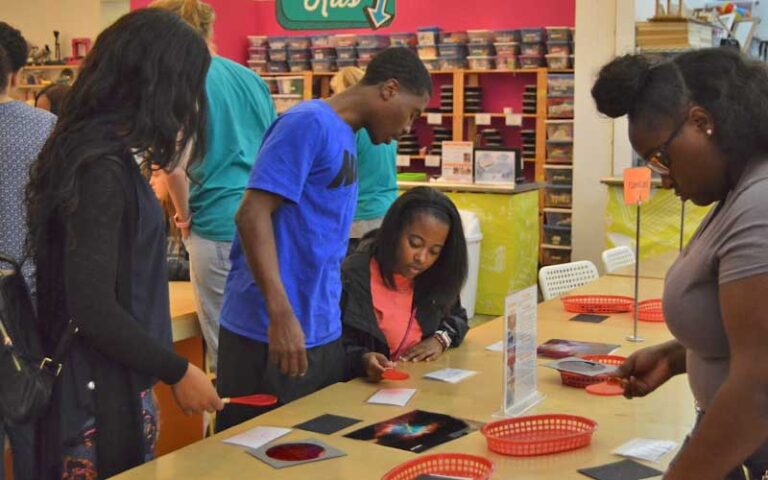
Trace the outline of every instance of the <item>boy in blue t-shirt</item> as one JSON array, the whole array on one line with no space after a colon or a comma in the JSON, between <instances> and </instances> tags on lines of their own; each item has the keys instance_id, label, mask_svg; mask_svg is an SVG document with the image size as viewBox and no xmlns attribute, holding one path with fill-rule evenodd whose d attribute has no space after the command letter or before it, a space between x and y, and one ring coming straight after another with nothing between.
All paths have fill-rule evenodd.
<instances>
[{"instance_id":1,"label":"boy in blue t-shirt","mask_svg":"<svg viewBox=\"0 0 768 480\"><path fill-rule=\"evenodd\" d=\"M236 217L238 232L231 253L232 268L227 281L222 309L217 384L221 397L233 397L258 393L274 394L284 404L344 379L345 366L339 307L341 291L340 266L345 254L357 196L357 160L355 131L365 127L374 144L388 143L398 138L424 110L432 93L431 79L423 64L410 49L390 48L377 55L370 63L365 76L359 84L329 99L305 102L283 114L268 130L249 179L246 192ZM229 405L218 415L216 428L220 431L242 422L261 412L252 408Z\"/></svg>"}]
</instances>

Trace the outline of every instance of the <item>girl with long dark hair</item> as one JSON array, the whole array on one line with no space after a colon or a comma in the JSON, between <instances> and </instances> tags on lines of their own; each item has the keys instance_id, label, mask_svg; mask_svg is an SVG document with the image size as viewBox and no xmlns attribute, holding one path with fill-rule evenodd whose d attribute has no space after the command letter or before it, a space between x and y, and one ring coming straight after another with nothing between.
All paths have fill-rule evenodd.
<instances>
[{"instance_id":1,"label":"girl with long dark hair","mask_svg":"<svg viewBox=\"0 0 768 480\"><path fill-rule=\"evenodd\" d=\"M440 356L447 348L459 346L468 329L466 310L460 306L459 295L467 275L467 249L460 216L455 206L446 195L429 187L417 187L400 196L389 209L380 228L365 236L355 252L346 259L342 267L342 297L341 304L344 344L347 355L349 377L364 376L377 382L385 370L393 366L393 361L430 361Z\"/></svg>"},{"instance_id":2,"label":"girl with long dark hair","mask_svg":"<svg viewBox=\"0 0 768 480\"><path fill-rule=\"evenodd\" d=\"M44 345L50 352L65 333L76 327L73 344L64 362L49 413L39 423L42 478L106 478L151 459L158 425L151 390L157 378L170 385L177 403L186 412L212 411L224 406L203 372L172 351L166 266L164 219L160 207L133 156L139 154L156 168L171 169L178 161L180 153L189 145L196 160L204 149L205 111L204 81L210 58L206 44L196 32L174 14L158 10L140 10L127 14L100 34L68 96L68 104L31 171L27 194L29 249L37 267L38 307Z\"/></svg>"}]
</instances>

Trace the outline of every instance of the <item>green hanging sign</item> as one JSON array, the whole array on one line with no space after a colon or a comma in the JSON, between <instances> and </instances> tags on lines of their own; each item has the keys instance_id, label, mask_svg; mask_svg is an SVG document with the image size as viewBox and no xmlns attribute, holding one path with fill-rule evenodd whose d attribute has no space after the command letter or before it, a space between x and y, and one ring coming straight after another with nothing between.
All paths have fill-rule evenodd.
<instances>
[{"instance_id":1,"label":"green hanging sign","mask_svg":"<svg viewBox=\"0 0 768 480\"><path fill-rule=\"evenodd\" d=\"M335 29L370 28L374 30L391 24L395 16L395 0L276 0L276 12L278 21L283 28L294 30Z\"/></svg>"}]
</instances>

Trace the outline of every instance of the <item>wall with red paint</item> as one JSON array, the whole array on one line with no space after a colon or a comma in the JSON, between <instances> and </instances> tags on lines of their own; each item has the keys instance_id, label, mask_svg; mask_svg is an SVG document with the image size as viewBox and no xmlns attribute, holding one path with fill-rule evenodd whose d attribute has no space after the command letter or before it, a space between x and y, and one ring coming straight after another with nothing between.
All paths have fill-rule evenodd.
<instances>
[{"instance_id":1,"label":"wall with red paint","mask_svg":"<svg viewBox=\"0 0 768 480\"><path fill-rule=\"evenodd\" d=\"M415 31L418 26L438 26L446 30L519 28L533 26L574 26L576 0L397 0L395 19L391 25L379 31L385 33ZM274 0L206 0L216 9L217 18L214 30L214 39L220 54L238 61L245 61L247 49L247 35L297 35L313 32L301 31L288 31L279 26L276 19ZM131 9L143 7L151 0L131 0Z\"/></svg>"}]
</instances>

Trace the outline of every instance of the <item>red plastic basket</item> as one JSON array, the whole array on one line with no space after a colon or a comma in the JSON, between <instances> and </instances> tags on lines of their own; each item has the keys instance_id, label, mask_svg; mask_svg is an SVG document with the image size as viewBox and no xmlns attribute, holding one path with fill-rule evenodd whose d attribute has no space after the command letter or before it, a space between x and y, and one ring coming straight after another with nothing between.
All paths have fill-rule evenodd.
<instances>
[{"instance_id":1,"label":"red plastic basket","mask_svg":"<svg viewBox=\"0 0 768 480\"><path fill-rule=\"evenodd\" d=\"M619 313L631 311L634 301L633 297L609 295L573 295L560 297L566 311L576 313Z\"/></svg>"},{"instance_id":2,"label":"red plastic basket","mask_svg":"<svg viewBox=\"0 0 768 480\"><path fill-rule=\"evenodd\" d=\"M492 461L483 457L473 455L453 453L421 456L397 466L386 473L381 480L413 480L424 474L433 474L471 478L475 480L485 480L489 479L494 469L494 465Z\"/></svg>"},{"instance_id":3,"label":"red plastic basket","mask_svg":"<svg viewBox=\"0 0 768 480\"><path fill-rule=\"evenodd\" d=\"M557 453L577 449L589 445L597 423L589 419L577 416L560 414L519 417L489 423L482 427L481 431L486 438L490 450L502 454L514 456L534 456Z\"/></svg>"},{"instance_id":4,"label":"red plastic basket","mask_svg":"<svg viewBox=\"0 0 768 480\"><path fill-rule=\"evenodd\" d=\"M589 385L599 383L605 380L605 376L601 375L593 377L569 372L560 371L562 383L564 385L577 388L585 388ZM610 355L586 355L581 358L587 360L597 362L607 365L611 365L618 366L624 363L626 357Z\"/></svg>"},{"instance_id":5,"label":"red plastic basket","mask_svg":"<svg viewBox=\"0 0 768 480\"><path fill-rule=\"evenodd\" d=\"M638 320L649 322L664 322L665 320L663 311L662 300L660 299L653 299L647 300L638 303Z\"/></svg>"}]
</instances>

